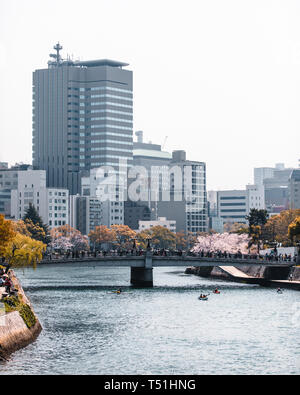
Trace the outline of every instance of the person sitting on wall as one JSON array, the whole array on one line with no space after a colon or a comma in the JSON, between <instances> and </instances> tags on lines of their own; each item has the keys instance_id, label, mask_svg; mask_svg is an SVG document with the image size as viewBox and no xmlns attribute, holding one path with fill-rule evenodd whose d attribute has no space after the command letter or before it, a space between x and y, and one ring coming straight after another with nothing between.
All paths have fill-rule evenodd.
<instances>
[{"instance_id":1,"label":"person sitting on wall","mask_svg":"<svg viewBox=\"0 0 300 395\"><path fill-rule=\"evenodd\" d=\"M12 285L12 283L9 277L7 275L6 277L5 275L4 280L5 291L9 294L12 292L10 292Z\"/></svg>"},{"instance_id":2,"label":"person sitting on wall","mask_svg":"<svg viewBox=\"0 0 300 395\"><path fill-rule=\"evenodd\" d=\"M0 287L4 287L5 280L4 280L2 276L0 278Z\"/></svg>"}]
</instances>

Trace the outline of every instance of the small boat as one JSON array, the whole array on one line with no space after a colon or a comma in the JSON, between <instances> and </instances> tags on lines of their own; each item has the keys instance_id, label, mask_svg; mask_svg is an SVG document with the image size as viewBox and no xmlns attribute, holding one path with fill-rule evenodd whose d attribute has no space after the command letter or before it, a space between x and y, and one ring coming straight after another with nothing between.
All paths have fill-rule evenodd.
<instances>
[{"instance_id":1,"label":"small boat","mask_svg":"<svg viewBox=\"0 0 300 395\"><path fill-rule=\"evenodd\" d=\"M220 291L213 291L214 294L220 294Z\"/></svg>"},{"instance_id":2,"label":"small boat","mask_svg":"<svg viewBox=\"0 0 300 395\"><path fill-rule=\"evenodd\" d=\"M199 300L208 300L208 297L198 297Z\"/></svg>"}]
</instances>

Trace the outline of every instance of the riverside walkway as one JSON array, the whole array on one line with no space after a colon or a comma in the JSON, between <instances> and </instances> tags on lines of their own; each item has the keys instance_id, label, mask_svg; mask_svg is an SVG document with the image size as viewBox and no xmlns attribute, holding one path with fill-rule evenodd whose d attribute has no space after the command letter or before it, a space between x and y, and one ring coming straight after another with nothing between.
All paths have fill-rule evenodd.
<instances>
[{"instance_id":1,"label":"riverside walkway","mask_svg":"<svg viewBox=\"0 0 300 395\"><path fill-rule=\"evenodd\" d=\"M255 265L280 268L288 268L294 266L295 262L285 261L271 261L264 259L248 259L244 257L237 258L229 257L224 258L183 255L168 256L154 255L150 250L141 255L134 255L130 254L124 255L107 255L103 256L74 258L49 260L44 259L41 263L48 264L58 264L79 263L84 266L119 267L131 267L131 283L136 286L153 287L153 268L158 267L185 267L189 266L202 267L212 266L233 267L237 267L247 265Z\"/></svg>"},{"instance_id":2,"label":"riverside walkway","mask_svg":"<svg viewBox=\"0 0 300 395\"><path fill-rule=\"evenodd\" d=\"M221 269L231 276L234 277L248 279L256 279L256 277L252 276L250 276L242 271L233 266L219 266Z\"/></svg>"}]
</instances>

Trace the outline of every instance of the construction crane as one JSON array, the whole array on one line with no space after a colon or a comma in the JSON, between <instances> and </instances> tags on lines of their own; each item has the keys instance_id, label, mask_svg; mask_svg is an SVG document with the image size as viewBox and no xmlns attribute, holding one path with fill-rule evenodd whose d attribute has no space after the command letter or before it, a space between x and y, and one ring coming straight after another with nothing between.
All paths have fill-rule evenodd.
<instances>
[{"instance_id":1,"label":"construction crane","mask_svg":"<svg viewBox=\"0 0 300 395\"><path fill-rule=\"evenodd\" d=\"M165 138L161 148L163 150L166 144L166 142L168 138L168 136L165 136Z\"/></svg>"}]
</instances>

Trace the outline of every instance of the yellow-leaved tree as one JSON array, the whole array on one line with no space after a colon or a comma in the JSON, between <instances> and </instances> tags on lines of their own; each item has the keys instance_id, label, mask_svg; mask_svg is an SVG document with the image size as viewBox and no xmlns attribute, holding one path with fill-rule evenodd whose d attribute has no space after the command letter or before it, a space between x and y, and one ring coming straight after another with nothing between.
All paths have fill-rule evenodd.
<instances>
[{"instance_id":1,"label":"yellow-leaved tree","mask_svg":"<svg viewBox=\"0 0 300 395\"><path fill-rule=\"evenodd\" d=\"M295 242L300 241L300 216L299 216L294 219L294 221L289 225L288 230L288 235L292 242Z\"/></svg>"},{"instance_id":2,"label":"yellow-leaved tree","mask_svg":"<svg viewBox=\"0 0 300 395\"><path fill-rule=\"evenodd\" d=\"M138 237L140 244L142 248L146 248L148 243L148 238L152 239L151 240L151 247L159 249L176 249L176 234L166 228L162 226L155 226L151 228L143 230L142 232L138 233Z\"/></svg>"},{"instance_id":3,"label":"yellow-leaved tree","mask_svg":"<svg viewBox=\"0 0 300 395\"><path fill-rule=\"evenodd\" d=\"M267 240L276 241L283 244L283 246L287 246L291 244L291 242L288 229L290 224L300 215L300 209L296 209L292 210L284 210L279 214L270 218L267 222L264 227L264 239Z\"/></svg>"},{"instance_id":4,"label":"yellow-leaved tree","mask_svg":"<svg viewBox=\"0 0 300 395\"><path fill-rule=\"evenodd\" d=\"M16 233L12 224L12 221L6 220L5 219L3 215L0 215L0 257L5 255L4 254L6 249L10 241L15 237Z\"/></svg>"},{"instance_id":5,"label":"yellow-leaved tree","mask_svg":"<svg viewBox=\"0 0 300 395\"><path fill-rule=\"evenodd\" d=\"M111 230L115 233L116 237L116 245L119 247L128 248L132 248L133 244L132 240L136 237L136 232L126 225L111 225Z\"/></svg>"},{"instance_id":6,"label":"yellow-leaved tree","mask_svg":"<svg viewBox=\"0 0 300 395\"><path fill-rule=\"evenodd\" d=\"M109 228L104 225L99 225L101 226L96 226L94 230L90 231L89 236L90 239L94 245L101 248L103 244L112 243L117 240L116 239L116 235L115 231Z\"/></svg>"},{"instance_id":7,"label":"yellow-leaved tree","mask_svg":"<svg viewBox=\"0 0 300 395\"><path fill-rule=\"evenodd\" d=\"M39 262L42 258L43 253L46 249L46 245L40 241L35 240L27 236L20 233L16 233L16 234L7 244L4 250L4 254L3 255L9 264L14 267L23 267L31 265L35 268L38 261Z\"/></svg>"}]
</instances>

